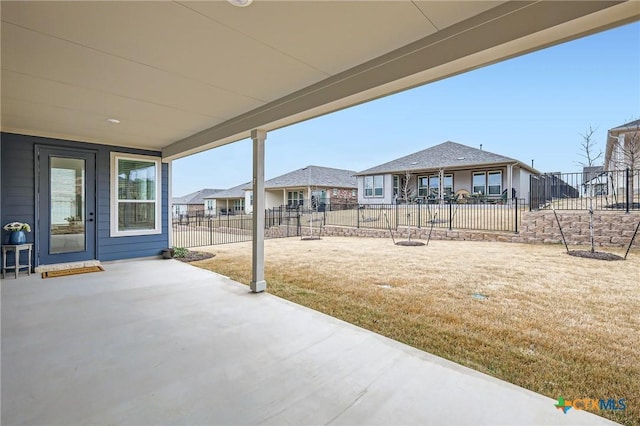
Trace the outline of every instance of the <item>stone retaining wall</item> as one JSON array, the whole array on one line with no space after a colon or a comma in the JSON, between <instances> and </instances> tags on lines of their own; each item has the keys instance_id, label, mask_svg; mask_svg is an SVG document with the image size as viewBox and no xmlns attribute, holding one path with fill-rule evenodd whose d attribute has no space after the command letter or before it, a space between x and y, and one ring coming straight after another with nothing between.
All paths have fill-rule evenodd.
<instances>
[{"instance_id":1,"label":"stone retaining wall","mask_svg":"<svg viewBox=\"0 0 640 426\"><path fill-rule=\"evenodd\" d=\"M454 240L491 241L525 243L540 243L555 244L562 243L562 238L553 211L523 212L519 229L519 233L463 230L451 230L434 228L431 234L431 239L438 240ZM637 225L640 220L640 212L625 213L604 211L594 213L594 239L597 246L609 246L626 247L629 243ZM590 245L589 222L589 216L587 211L557 211L568 245ZM389 231L372 229L332 226L325 226L322 231L322 235L331 236L351 236L381 238L390 238ZM412 230L412 238L426 240L429 234L429 228L414 228ZM393 234L396 239L408 239L407 227L400 227L397 231L393 230ZM640 234L635 239L633 247L640 247ZM308 235L308 229L302 228L303 235ZM314 229L314 235L317 235L317 229Z\"/></svg>"},{"instance_id":2,"label":"stone retaining wall","mask_svg":"<svg viewBox=\"0 0 640 426\"><path fill-rule=\"evenodd\" d=\"M497 241L501 242L562 244L562 238L553 211L544 211L523 212L519 226L519 233L482 231L434 228L431 234L431 239L440 240ZM595 242L597 246L608 246L627 247L640 219L640 212L627 213L623 212L597 211L594 215ZM587 211L556 211L568 244L589 246L590 242L589 225L589 216ZM327 225L320 230L319 226L314 226L312 235L333 236L384 238L390 238L389 230L370 229ZM296 235L295 226L284 226L275 226L265 230L265 238L277 238ZM412 239L426 240L429 236L429 228L411 228ZM400 227L392 232L395 239L408 239L408 231L406 227ZM214 231L247 235L251 235L251 230L229 229L219 228ZM308 226L301 226L301 237L310 235ZM634 247L640 247L640 234L634 242Z\"/></svg>"},{"instance_id":3,"label":"stone retaining wall","mask_svg":"<svg viewBox=\"0 0 640 426\"><path fill-rule=\"evenodd\" d=\"M430 238L433 240L456 240L487 241L518 242L519 234L482 231L438 229L434 227ZM351 236L381 238L391 238L388 230L380 230L357 228L334 226L325 226L322 232L322 236ZM411 234L412 239L427 240L429 237L429 228L418 228L412 227ZM400 227L397 231L393 230L393 235L395 239L402 239L406 240L408 237L408 229L405 227ZM303 234L308 234L308 230L303 230Z\"/></svg>"},{"instance_id":4,"label":"stone retaining wall","mask_svg":"<svg viewBox=\"0 0 640 426\"><path fill-rule=\"evenodd\" d=\"M594 241L597 246L615 246L624 247L628 245L640 220L640 212L633 212L629 213L608 211L596 211L593 219L594 229ZM553 211L543 210L542 211L528 212L522 214L522 221L519 228L520 242L529 243L562 243L562 237ZM564 235L569 245L590 245L589 215L586 211L556 211ZM640 234L634 242L634 247L640 247Z\"/></svg>"}]
</instances>

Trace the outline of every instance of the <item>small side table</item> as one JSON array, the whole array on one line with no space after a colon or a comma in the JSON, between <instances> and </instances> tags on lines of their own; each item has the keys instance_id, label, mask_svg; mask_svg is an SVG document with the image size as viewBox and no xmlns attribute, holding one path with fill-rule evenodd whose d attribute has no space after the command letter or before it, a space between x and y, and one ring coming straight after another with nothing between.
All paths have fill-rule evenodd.
<instances>
[{"instance_id":1,"label":"small side table","mask_svg":"<svg viewBox=\"0 0 640 426\"><path fill-rule=\"evenodd\" d=\"M31 263L32 251L33 243L24 243L26 244L11 245L13 244L2 245L2 278L5 279L5 273L7 269L13 269L15 272L15 278L18 279L19 270L23 268L27 268L28 274L30 276L31 268ZM20 252L23 250L28 250L28 264L24 265L20 265ZM13 266L7 266L7 251L14 251L15 265Z\"/></svg>"}]
</instances>

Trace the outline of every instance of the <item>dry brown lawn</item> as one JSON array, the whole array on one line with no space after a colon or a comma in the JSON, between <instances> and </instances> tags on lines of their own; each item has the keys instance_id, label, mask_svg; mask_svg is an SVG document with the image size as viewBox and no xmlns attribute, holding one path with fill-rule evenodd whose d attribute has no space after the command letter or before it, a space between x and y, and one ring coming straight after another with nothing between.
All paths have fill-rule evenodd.
<instances>
[{"instance_id":1,"label":"dry brown lawn","mask_svg":"<svg viewBox=\"0 0 640 426\"><path fill-rule=\"evenodd\" d=\"M624 412L601 411L597 414L625 424L640 425L640 250L634 248L626 261L611 262L567 256L561 245L532 245L484 242L431 241L427 247L397 247L386 239L325 237L321 240L304 241L294 238L265 241L268 292L553 398L627 398L627 408ZM197 266L215 271L243 283L250 282L251 242L204 248L215 253L216 258L195 262ZM623 256L624 249L605 249ZM485 299L473 298L480 293Z\"/></svg>"}]
</instances>

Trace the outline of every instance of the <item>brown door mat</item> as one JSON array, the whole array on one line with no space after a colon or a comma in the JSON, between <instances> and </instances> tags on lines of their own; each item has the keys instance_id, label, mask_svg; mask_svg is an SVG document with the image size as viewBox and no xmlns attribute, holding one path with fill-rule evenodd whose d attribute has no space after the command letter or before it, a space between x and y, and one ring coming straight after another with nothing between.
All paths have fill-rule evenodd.
<instances>
[{"instance_id":1,"label":"brown door mat","mask_svg":"<svg viewBox=\"0 0 640 426\"><path fill-rule=\"evenodd\" d=\"M104 271L104 268L100 266L89 266L87 267L82 267L69 269L49 271L42 273L42 278L49 278L81 274L96 272L100 272Z\"/></svg>"}]
</instances>

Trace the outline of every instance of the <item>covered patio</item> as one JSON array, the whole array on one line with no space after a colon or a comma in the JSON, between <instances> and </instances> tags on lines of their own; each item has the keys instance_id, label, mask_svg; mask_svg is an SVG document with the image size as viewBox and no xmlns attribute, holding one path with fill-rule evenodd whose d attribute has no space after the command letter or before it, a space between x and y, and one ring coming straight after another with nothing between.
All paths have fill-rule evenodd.
<instances>
[{"instance_id":1,"label":"covered patio","mask_svg":"<svg viewBox=\"0 0 640 426\"><path fill-rule=\"evenodd\" d=\"M325 315L268 294L252 294L248 287L216 274L173 260L148 259L104 263L105 272L56 278L42 279L37 275L2 281L2 424L8 424L436 424L614 424L585 411L571 410L567 415L554 407L554 400L450 362Z\"/></svg>"}]
</instances>

